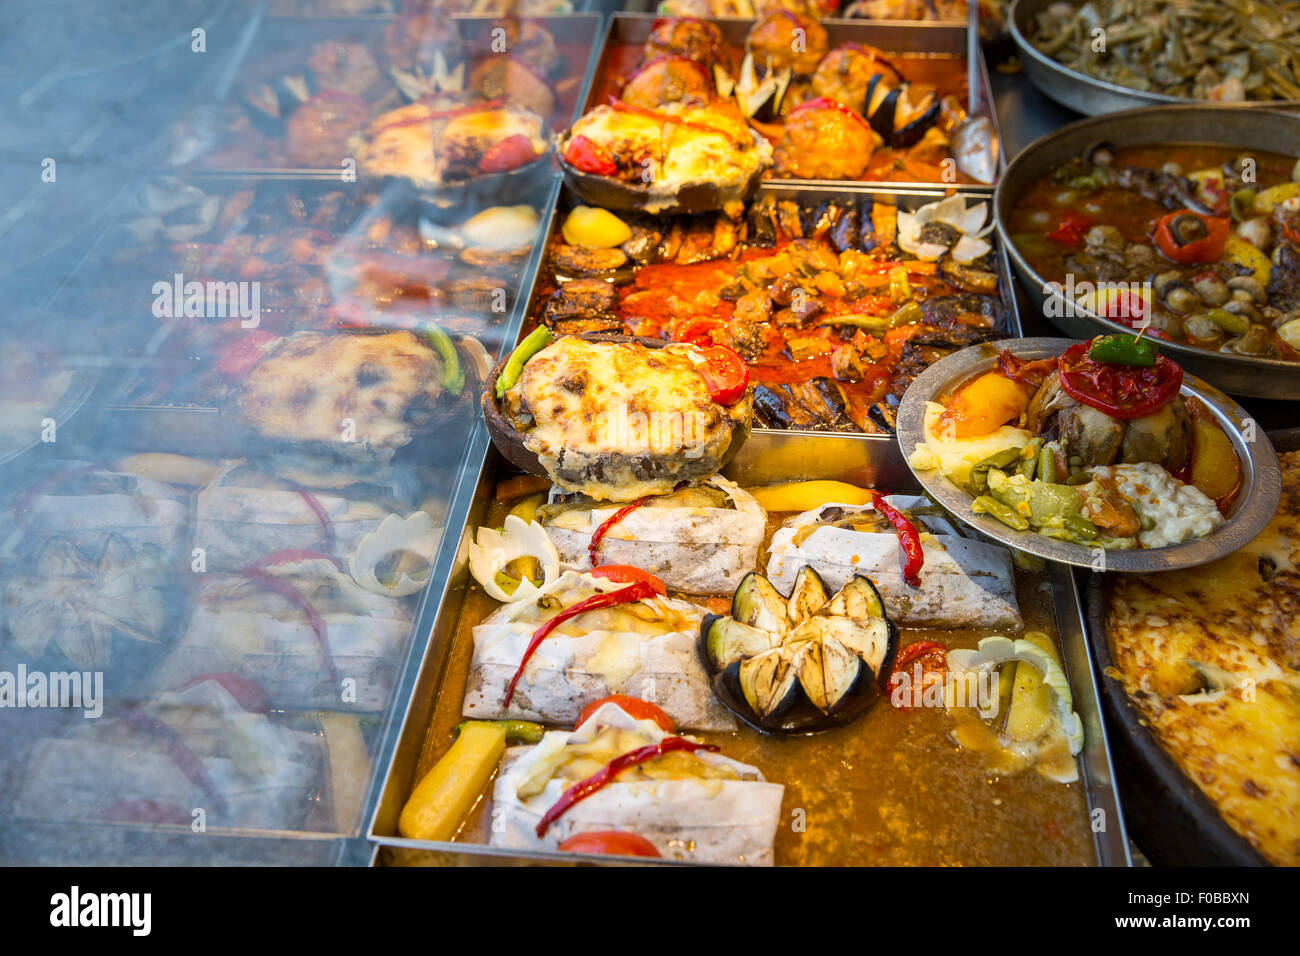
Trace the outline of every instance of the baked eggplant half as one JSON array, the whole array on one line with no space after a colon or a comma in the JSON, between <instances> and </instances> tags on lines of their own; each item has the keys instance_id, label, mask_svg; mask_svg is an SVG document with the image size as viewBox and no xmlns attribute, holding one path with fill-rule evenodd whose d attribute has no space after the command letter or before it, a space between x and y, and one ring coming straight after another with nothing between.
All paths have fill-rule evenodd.
<instances>
[{"instance_id":1,"label":"baked eggplant half","mask_svg":"<svg viewBox=\"0 0 1300 956\"><path fill-rule=\"evenodd\" d=\"M540 348L528 349L532 335L494 369L482 396L482 408L490 436L504 458L528 473L548 476L560 489L601 501L628 502L704 482L721 470L748 437L752 418L752 392L737 378L730 392L721 391L701 373L699 362L708 357L691 345L597 333L551 338L548 329L538 328ZM654 407L647 407L647 396L656 396Z\"/></svg>"},{"instance_id":2,"label":"baked eggplant half","mask_svg":"<svg viewBox=\"0 0 1300 956\"><path fill-rule=\"evenodd\" d=\"M815 570L806 566L799 574L791 594L786 598L762 574L749 573L735 592L730 615L708 615L702 620L698 648L705 666L713 675L713 689L724 705L749 726L764 734L807 734L826 730L857 718L882 697L899 641L897 628L887 618L882 599L869 577L857 575L831 596Z\"/></svg>"}]
</instances>

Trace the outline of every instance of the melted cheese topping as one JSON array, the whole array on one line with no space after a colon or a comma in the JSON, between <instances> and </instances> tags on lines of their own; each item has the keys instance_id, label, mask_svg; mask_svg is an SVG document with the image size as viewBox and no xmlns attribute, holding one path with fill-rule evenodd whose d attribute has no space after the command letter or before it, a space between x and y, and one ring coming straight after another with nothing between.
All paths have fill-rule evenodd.
<instances>
[{"instance_id":1,"label":"melted cheese topping","mask_svg":"<svg viewBox=\"0 0 1300 956\"><path fill-rule=\"evenodd\" d=\"M477 155L514 134L528 137L538 155L545 150L541 118L528 111L515 109L478 110L451 117L437 115L440 111L420 103L414 103L380 115L367 126L365 141L358 149L360 167L371 177L389 176L409 179L418 184L441 185L450 162L465 154Z\"/></svg>"},{"instance_id":2,"label":"melted cheese topping","mask_svg":"<svg viewBox=\"0 0 1300 956\"><path fill-rule=\"evenodd\" d=\"M663 105L653 114L601 105L580 118L572 127L572 135L583 135L625 160L630 158L650 174L650 190L656 194L673 194L685 184L704 182L740 186L757 170L771 163L772 149L765 139L753 136L739 111L717 104L701 106L677 102Z\"/></svg>"},{"instance_id":3,"label":"melted cheese topping","mask_svg":"<svg viewBox=\"0 0 1300 956\"><path fill-rule=\"evenodd\" d=\"M525 446L536 454L553 477L564 461L591 459L590 476L578 486L566 481L564 488L604 500L610 489L619 489L619 500L671 492L679 480L674 464L696 461L703 455L718 457L730 442L732 427L746 420L751 403L746 399L728 407L713 402L706 384L696 368L699 352L691 346L676 344L653 350L636 343L597 343L566 336L546 347L528 362L519 381L507 394L506 403L532 416L533 426L525 435Z\"/></svg>"},{"instance_id":4,"label":"melted cheese topping","mask_svg":"<svg viewBox=\"0 0 1300 956\"><path fill-rule=\"evenodd\" d=\"M1151 575L1120 575L1110 586L1106 633L1123 687L1171 757L1218 808L1230 826L1275 864L1300 865L1300 611L1300 452L1283 455L1283 499L1277 515L1266 530L1244 549L1203 567Z\"/></svg>"}]
</instances>

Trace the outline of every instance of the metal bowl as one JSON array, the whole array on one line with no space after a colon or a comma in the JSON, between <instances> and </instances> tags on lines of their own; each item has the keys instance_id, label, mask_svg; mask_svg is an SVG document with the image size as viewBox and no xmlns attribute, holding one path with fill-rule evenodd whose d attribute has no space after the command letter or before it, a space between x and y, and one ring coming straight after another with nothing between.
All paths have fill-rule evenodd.
<instances>
[{"instance_id":1,"label":"metal bowl","mask_svg":"<svg viewBox=\"0 0 1300 956\"><path fill-rule=\"evenodd\" d=\"M1211 102L1133 89L1072 70L1037 49L1028 36L1034 29L1036 14L1059 0L1014 0L1008 14L1008 24L1011 35L1019 51L1025 74L1041 92L1065 106L1087 115L1095 115L1142 107L1171 104L1198 104ZM1248 110L1284 106L1300 106L1300 101L1247 101L1225 104L1226 108Z\"/></svg>"},{"instance_id":2,"label":"metal bowl","mask_svg":"<svg viewBox=\"0 0 1300 956\"><path fill-rule=\"evenodd\" d=\"M1107 571L1150 572L1197 566L1234 552L1254 539L1272 520L1281 499L1280 463L1270 442L1239 405L1196 378L1185 376L1181 391L1183 395L1197 398L1208 408L1231 441L1243 471L1242 487L1224 525L1205 537L1158 549L1105 550L1057 540L1031 531L1015 531L992 516L973 513L970 494L937 472L912 471L928 493L959 519L992 539L1018 550L1061 563ZM1004 347L1023 359L1033 360L1056 357L1076 342L1058 338L1028 338L973 346L946 357L917 376L902 398L897 419L897 434L903 456L910 461L911 454L922 441L925 404L972 377L995 368L999 351Z\"/></svg>"},{"instance_id":3,"label":"metal bowl","mask_svg":"<svg viewBox=\"0 0 1300 956\"><path fill-rule=\"evenodd\" d=\"M1150 145L1154 143L1213 143L1300 156L1300 114L1265 110L1243 110L1230 107L1181 105L1141 109L1083 119L1043 137L1021 151L1005 172L993 197L997 230L1019 282L1032 299L1042 304L1047 318L1065 333L1085 339L1101 332L1132 331L1128 326L1100 317L1073 304L1064 295L1047 287L1046 281L1029 264L1012 241L1008 221L1020 198L1034 183L1096 142L1107 141L1118 147ZM1300 362L1219 352L1179 343L1161 343L1161 348L1187 371L1232 394L1262 398L1290 400L1300 399Z\"/></svg>"}]
</instances>

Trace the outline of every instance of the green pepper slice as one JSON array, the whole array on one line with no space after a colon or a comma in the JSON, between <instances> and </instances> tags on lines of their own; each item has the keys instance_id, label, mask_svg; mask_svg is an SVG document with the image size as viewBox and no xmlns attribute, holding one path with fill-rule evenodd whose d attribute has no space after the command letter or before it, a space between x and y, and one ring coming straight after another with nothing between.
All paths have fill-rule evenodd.
<instances>
[{"instance_id":1,"label":"green pepper slice","mask_svg":"<svg viewBox=\"0 0 1300 956\"><path fill-rule=\"evenodd\" d=\"M507 361L497 380L495 387L495 396L500 398L517 383L522 374L525 364L536 354L550 344L554 336L547 326L539 326L521 341Z\"/></svg>"},{"instance_id":2,"label":"green pepper slice","mask_svg":"<svg viewBox=\"0 0 1300 956\"><path fill-rule=\"evenodd\" d=\"M442 359L445 367L442 385L445 390L453 394L459 393L465 384L465 372L455 348L449 336L438 326L430 325L426 332L426 340Z\"/></svg>"},{"instance_id":3,"label":"green pepper slice","mask_svg":"<svg viewBox=\"0 0 1300 956\"><path fill-rule=\"evenodd\" d=\"M1137 337L1127 333L1119 333L1096 337L1092 342L1088 352L1089 358L1100 363L1142 367L1152 367L1156 364L1157 349L1150 339Z\"/></svg>"}]
</instances>

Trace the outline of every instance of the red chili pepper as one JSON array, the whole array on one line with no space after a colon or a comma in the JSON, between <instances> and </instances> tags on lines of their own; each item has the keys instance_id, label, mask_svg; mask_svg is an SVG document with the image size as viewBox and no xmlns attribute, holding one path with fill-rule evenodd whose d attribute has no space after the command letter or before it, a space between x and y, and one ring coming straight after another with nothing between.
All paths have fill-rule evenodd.
<instances>
[{"instance_id":1,"label":"red chili pepper","mask_svg":"<svg viewBox=\"0 0 1300 956\"><path fill-rule=\"evenodd\" d=\"M283 597L302 612L315 635L321 651L325 666L332 682L337 685L338 677L334 661L329 647L326 622L309 600L288 582L273 575L258 564L252 564L241 573L245 578Z\"/></svg>"},{"instance_id":2,"label":"red chili pepper","mask_svg":"<svg viewBox=\"0 0 1300 956\"><path fill-rule=\"evenodd\" d=\"M699 350L705 361L696 367L710 393L711 400L722 405L732 405L744 395L748 385L748 370L743 360L733 349L722 345L714 345Z\"/></svg>"},{"instance_id":3,"label":"red chili pepper","mask_svg":"<svg viewBox=\"0 0 1300 956\"><path fill-rule=\"evenodd\" d=\"M1056 368L1056 359L1052 358L1030 361L1019 357L1005 349L999 353L998 362L1000 371L1007 377L1015 381L1035 386L1040 385Z\"/></svg>"},{"instance_id":4,"label":"red chili pepper","mask_svg":"<svg viewBox=\"0 0 1300 956\"><path fill-rule=\"evenodd\" d=\"M321 525L324 534L326 549L330 552L335 551L336 538L333 524L320 501L313 493L303 488L297 488L296 491L313 513Z\"/></svg>"},{"instance_id":5,"label":"red chili pepper","mask_svg":"<svg viewBox=\"0 0 1300 956\"><path fill-rule=\"evenodd\" d=\"M510 682L503 706L509 707L518 682L523 674L526 665L536 649L549 634L565 622L589 610L600 609L643 600L656 596L655 588L649 582L637 582L616 591L597 594L561 611L536 629Z\"/></svg>"},{"instance_id":6,"label":"red chili pepper","mask_svg":"<svg viewBox=\"0 0 1300 956\"><path fill-rule=\"evenodd\" d=\"M597 792L612 781L624 770L673 751L693 752L702 750L715 752L719 750L717 746L697 743L680 737L667 737L659 742L621 755L591 776L571 786L543 816L534 829L539 838L545 835L550 826L571 807Z\"/></svg>"},{"instance_id":7,"label":"red chili pepper","mask_svg":"<svg viewBox=\"0 0 1300 956\"><path fill-rule=\"evenodd\" d=\"M1087 216L1068 209L1062 216L1054 230L1047 234L1047 238L1056 242L1072 247L1080 245L1084 237L1095 221Z\"/></svg>"},{"instance_id":8,"label":"red chili pepper","mask_svg":"<svg viewBox=\"0 0 1300 956\"><path fill-rule=\"evenodd\" d=\"M617 524L644 504L645 498L641 498L620 508L612 515L600 524L592 535L589 545L589 551L590 561L593 567L600 565L598 556L600 543L613 526Z\"/></svg>"},{"instance_id":9,"label":"red chili pepper","mask_svg":"<svg viewBox=\"0 0 1300 956\"><path fill-rule=\"evenodd\" d=\"M899 652L888 682L888 688L891 704L893 704L894 690L902 683L903 677L914 663L919 662L922 668L922 686L926 683L925 678L935 674L942 678L946 673L946 650L943 645L932 641L922 641L907 646ZM902 704L894 704L898 709L908 709L913 705L905 700ZM917 689L914 684L913 693Z\"/></svg>"},{"instance_id":10,"label":"red chili pepper","mask_svg":"<svg viewBox=\"0 0 1300 956\"><path fill-rule=\"evenodd\" d=\"M617 583L625 584L643 582L648 584L660 595L666 594L666 587L663 581L655 575L630 565L604 565L591 569L587 574Z\"/></svg>"},{"instance_id":11,"label":"red chili pepper","mask_svg":"<svg viewBox=\"0 0 1300 956\"><path fill-rule=\"evenodd\" d=\"M531 162L540 155L534 148L532 140L523 134L513 134L490 147L485 151L478 164L479 171L487 174L507 172L521 167Z\"/></svg>"},{"instance_id":12,"label":"red chili pepper","mask_svg":"<svg viewBox=\"0 0 1300 956\"><path fill-rule=\"evenodd\" d=\"M162 720L133 707L125 712L124 717L127 723L148 735L162 741L166 746L168 755L187 778L207 795L217 812L225 813L226 802L207 771L201 759L189 746L181 735Z\"/></svg>"},{"instance_id":13,"label":"red chili pepper","mask_svg":"<svg viewBox=\"0 0 1300 956\"><path fill-rule=\"evenodd\" d=\"M1178 396L1184 372L1178 365L1163 355L1158 355L1154 366L1146 367L1109 364L1096 361L1089 356L1091 341L1077 343L1065 351L1057 360L1062 389L1075 400L1122 420L1139 418L1157 411Z\"/></svg>"},{"instance_id":14,"label":"red chili pepper","mask_svg":"<svg viewBox=\"0 0 1300 956\"><path fill-rule=\"evenodd\" d=\"M1217 261L1222 253L1231 229L1230 221L1225 218L1211 217L1185 210L1171 213L1159 219L1155 224L1154 237L1156 245L1167 258L1180 263L1197 263ZM1181 241L1173 225L1175 221L1185 217L1194 217L1204 226L1205 233L1202 237L1188 241Z\"/></svg>"},{"instance_id":15,"label":"red chili pepper","mask_svg":"<svg viewBox=\"0 0 1300 956\"><path fill-rule=\"evenodd\" d=\"M903 558L902 562L902 572L904 580L909 586L919 587L921 582L919 575L924 563L924 556L919 533L914 525L900 512L884 501L882 496L872 490L871 495L873 507L893 525L898 539Z\"/></svg>"},{"instance_id":16,"label":"red chili pepper","mask_svg":"<svg viewBox=\"0 0 1300 956\"><path fill-rule=\"evenodd\" d=\"M566 162L580 171L596 175L610 176L618 172L617 165L607 151L589 138L579 134L573 136L565 149L564 156Z\"/></svg>"}]
</instances>

